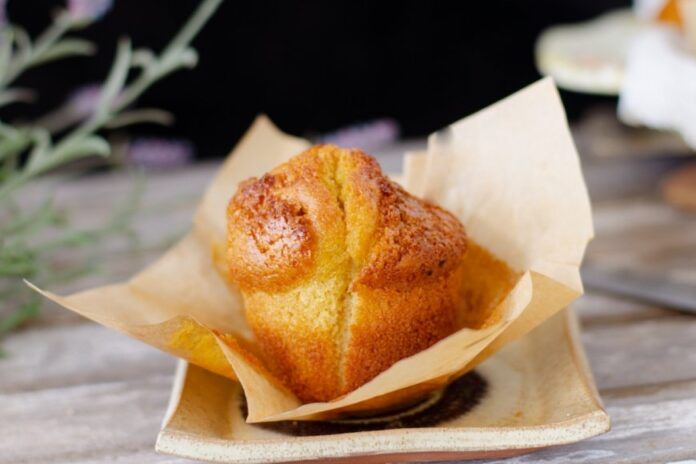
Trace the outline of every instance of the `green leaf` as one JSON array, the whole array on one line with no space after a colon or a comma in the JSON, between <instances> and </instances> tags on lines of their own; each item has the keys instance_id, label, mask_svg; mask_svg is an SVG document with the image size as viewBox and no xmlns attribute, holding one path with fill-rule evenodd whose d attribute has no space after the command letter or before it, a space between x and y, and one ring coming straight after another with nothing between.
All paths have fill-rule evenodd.
<instances>
[{"instance_id":1,"label":"green leaf","mask_svg":"<svg viewBox=\"0 0 696 464\"><path fill-rule=\"evenodd\" d=\"M130 40L124 39L119 42L115 60L101 94L97 107L96 114L101 117L106 117L111 110L112 104L125 84L131 64L131 57L132 53Z\"/></svg>"},{"instance_id":2,"label":"green leaf","mask_svg":"<svg viewBox=\"0 0 696 464\"><path fill-rule=\"evenodd\" d=\"M68 30L70 26L56 18L37 38L33 44L26 31L18 27L13 28L16 39L18 50L4 75L3 84L7 85L28 69L45 60L42 58L51 48Z\"/></svg>"},{"instance_id":3,"label":"green leaf","mask_svg":"<svg viewBox=\"0 0 696 464\"><path fill-rule=\"evenodd\" d=\"M41 54L34 59L33 64L34 65L40 64L71 56L83 56L92 55L96 48L92 42L80 39L69 38L58 41Z\"/></svg>"},{"instance_id":4,"label":"green leaf","mask_svg":"<svg viewBox=\"0 0 696 464\"><path fill-rule=\"evenodd\" d=\"M88 156L97 155L97 156L106 157L110 155L111 151L109 143L102 137L96 135L92 135L80 139L71 144L71 148L69 152L66 152L66 160L74 160Z\"/></svg>"},{"instance_id":5,"label":"green leaf","mask_svg":"<svg viewBox=\"0 0 696 464\"><path fill-rule=\"evenodd\" d=\"M19 138L23 132L19 129L18 129L11 125L3 123L4 122L0 121L0 138L5 139L11 139L11 140Z\"/></svg>"},{"instance_id":6,"label":"green leaf","mask_svg":"<svg viewBox=\"0 0 696 464\"><path fill-rule=\"evenodd\" d=\"M163 125L171 125L174 120L174 116L170 113L163 110L147 108L142 108L140 109L123 112L115 116L110 122L105 125L106 129L111 129L123 127L130 125L142 123L153 123Z\"/></svg>"},{"instance_id":7,"label":"green leaf","mask_svg":"<svg viewBox=\"0 0 696 464\"><path fill-rule=\"evenodd\" d=\"M24 277L28 277L34 274L35 270L36 270L34 261L29 260L18 260L15 262L0 262L0 277L13 277L17 278Z\"/></svg>"},{"instance_id":8,"label":"green leaf","mask_svg":"<svg viewBox=\"0 0 696 464\"><path fill-rule=\"evenodd\" d=\"M163 53L164 56L169 55L172 51L186 47L190 43L200 30L215 12L223 0L205 0L200 2L196 10L183 27L166 47Z\"/></svg>"},{"instance_id":9,"label":"green leaf","mask_svg":"<svg viewBox=\"0 0 696 464\"><path fill-rule=\"evenodd\" d=\"M27 170L31 171L41 169L41 164L43 163L48 151L50 150L51 144L51 138L49 133L47 130L40 128L34 128L31 133L31 137L34 143L34 146L29 155L27 166Z\"/></svg>"},{"instance_id":10,"label":"green leaf","mask_svg":"<svg viewBox=\"0 0 696 464\"><path fill-rule=\"evenodd\" d=\"M9 68L12 55L12 50L13 42L14 38L11 30L2 30L0 33L0 81L1 83L8 68Z\"/></svg>"},{"instance_id":11,"label":"green leaf","mask_svg":"<svg viewBox=\"0 0 696 464\"><path fill-rule=\"evenodd\" d=\"M131 62L134 67L146 68L152 65L155 61L156 57L152 51L148 49L137 49L133 51Z\"/></svg>"},{"instance_id":12,"label":"green leaf","mask_svg":"<svg viewBox=\"0 0 696 464\"><path fill-rule=\"evenodd\" d=\"M190 68L195 67L198 62L198 54L195 49L189 47L186 48L182 49L178 56L178 61L181 66L188 67Z\"/></svg>"},{"instance_id":13,"label":"green leaf","mask_svg":"<svg viewBox=\"0 0 696 464\"><path fill-rule=\"evenodd\" d=\"M4 336L8 333L27 321L37 316L40 312L41 300L35 300L23 304L16 310L0 320L0 338Z\"/></svg>"},{"instance_id":14,"label":"green leaf","mask_svg":"<svg viewBox=\"0 0 696 464\"><path fill-rule=\"evenodd\" d=\"M102 137L95 135L81 135L73 137L71 140L63 140L54 149L50 154L42 157L42 162L34 165L29 164L30 170L25 170L30 177L47 171L63 164L90 156L98 156L105 157L109 156L111 152L111 148L108 142Z\"/></svg>"},{"instance_id":15,"label":"green leaf","mask_svg":"<svg viewBox=\"0 0 696 464\"><path fill-rule=\"evenodd\" d=\"M25 29L17 26L13 26L12 30L14 34L15 42L17 46L18 50L18 54L24 59L31 56L33 49L33 45L31 39Z\"/></svg>"}]
</instances>

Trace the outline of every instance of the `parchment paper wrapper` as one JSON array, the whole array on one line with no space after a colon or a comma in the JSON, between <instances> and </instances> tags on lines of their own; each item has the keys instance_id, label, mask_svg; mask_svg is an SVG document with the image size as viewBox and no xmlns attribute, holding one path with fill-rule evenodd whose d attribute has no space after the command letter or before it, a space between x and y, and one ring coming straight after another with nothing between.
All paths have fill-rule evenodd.
<instances>
[{"instance_id":1,"label":"parchment paper wrapper","mask_svg":"<svg viewBox=\"0 0 696 464\"><path fill-rule=\"evenodd\" d=\"M449 209L463 222L472 241L470 282L463 295L475 305L485 305L486 318L475 322L412 357L401 360L363 386L331 402L303 404L265 369L246 319L239 291L225 278L224 253L227 203L241 180L264 173L309 146L306 141L280 133L265 117L259 117L214 178L198 207L192 231L160 259L127 282L89 290L64 297L36 289L55 302L82 315L219 374L240 381L248 401L248 422L329 418L345 412L365 412L415 398L470 369L510 341L523 335L583 293L578 269L587 243L593 235L589 202L576 153L557 91L551 79L542 80L431 137L427 153L407 155L402 182L407 189ZM508 265L496 264L484 250L489 250Z\"/></svg>"}]
</instances>

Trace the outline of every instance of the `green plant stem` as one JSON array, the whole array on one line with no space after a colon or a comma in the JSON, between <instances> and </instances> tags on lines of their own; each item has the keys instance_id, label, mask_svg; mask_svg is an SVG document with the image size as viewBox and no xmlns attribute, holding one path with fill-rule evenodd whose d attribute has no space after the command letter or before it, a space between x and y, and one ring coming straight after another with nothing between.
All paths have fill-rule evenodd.
<instances>
[{"instance_id":1,"label":"green plant stem","mask_svg":"<svg viewBox=\"0 0 696 464\"><path fill-rule=\"evenodd\" d=\"M16 311L4 318L0 320L0 337L1 337L30 318L34 317L38 314L40 307L40 300L36 299L32 299L34 300L24 304Z\"/></svg>"},{"instance_id":2,"label":"green plant stem","mask_svg":"<svg viewBox=\"0 0 696 464\"><path fill-rule=\"evenodd\" d=\"M9 64L6 71L0 80L0 88L4 88L16 79L21 73L39 63L40 63L45 53L68 31L76 25L69 17L66 12L62 12L56 20L39 36L31 53L19 55L17 60Z\"/></svg>"},{"instance_id":3,"label":"green plant stem","mask_svg":"<svg viewBox=\"0 0 696 464\"><path fill-rule=\"evenodd\" d=\"M13 157L23 152L30 146L32 139L27 129L23 128L16 128L9 126L3 124L3 133L0 139L0 162Z\"/></svg>"},{"instance_id":4,"label":"green plant stem","mask_svg":"<svg viewBox=\"0 0 696 464\"><path fill-rule=\"evenodd\" d=\"M11 311L0 316L0 338L39 313L41 300L17 279L27 277L48 282L62 278L70 278L91 269L96 259L59 269L51 263L61 249L94 245L107 236L116 233L120 236L134 237L129 228L142 187L142 182L121 208L116 210L107 225L95 229L72 231L66 229L60 215L49 202L30 212L15 207L14 194L33 178L76 159L96 154L109 155L108 142L94 134L112 124L126 124L156 117L167 121L167 114L154 110L124 111L158 80L178 69L196 65L197 56L190 43L220 5L223 0L203 0L181 30L157 57L148 50L132 51L128 41L121 41L113 64L94 113L54 143L49 129L38 126L16 127L0 123L0 204L6 211L0 210L4 224L0 227L0 301ZM66 32L80 25L64 11L33 45L25 31L18 27L4 31L5 41L0 44L0 103L14 101L22 97L22 89L6 89L25 69L65 56L90 53L91 43L76 39L62 39ZM140 68L140 73L127 85L128 75L132 68ZM28 160L20 167L20 157L28 152ZM42 240L36 241L34 236L41 232ZM97 249L89 248L95 258Z\"/></svg>"},{"instance_id":5,"label":"green plant stem","mask_svg":"<svg viewBox=\"0 0 696 464\"><path fill-rule=\"evenodd\" d=\"M103 128L115 114L129 106L143 94L153 83L182 66L191 66L196 63L191 61L195 52L187 47L206 22L224 0L204 0L182 29L165 48L159 58L155 59L145 67L139 76L118 95L114 94L105 99L107 105L97 110L93 116L74 129L55 146L50 154L43 153L44 162L34 164L31 159L19 173L0 186L0 203L12 193L33 178L64 163L67 155L80 139ZM111 73L120 71L123 67L122 63L126 58L131 62L129 44L122 41ZM46 41L50 40L59 30L47 35Z\"/></svg>"}]
</instances>

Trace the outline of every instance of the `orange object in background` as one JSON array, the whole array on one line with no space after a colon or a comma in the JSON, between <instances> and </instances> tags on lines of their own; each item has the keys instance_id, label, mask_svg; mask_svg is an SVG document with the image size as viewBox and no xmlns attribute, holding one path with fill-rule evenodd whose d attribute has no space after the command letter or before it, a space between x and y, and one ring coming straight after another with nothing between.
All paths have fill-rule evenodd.
<instances>
[{"instance_id":1,"label":"orange object in background","mask_svg":"<svg viewBox=\"0 0 696 464\"><path fill-rule=\"evenodd\" d=\"M682 18L679 6L678 0L667 0L657 17L658 21L666 23L675 25L681 27L683 24Z\"/></svg>"}]
</instances>

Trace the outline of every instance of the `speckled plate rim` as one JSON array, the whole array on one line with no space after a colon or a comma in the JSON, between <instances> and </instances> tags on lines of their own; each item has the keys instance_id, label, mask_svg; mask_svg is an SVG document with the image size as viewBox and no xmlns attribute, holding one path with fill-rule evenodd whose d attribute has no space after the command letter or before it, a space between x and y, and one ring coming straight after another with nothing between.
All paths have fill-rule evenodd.
<instances>
[{"instance_id":1,"label":"speckled plate rim","mask_svg":"<svg viewBox=\"0 0 696 464\"><path fill-rule=\"evenodd\" d=\"M179 361L167 412L155 446L157 452L212 462L235 463L318 461L371 463L394 460L407 461L462 460L505 457L528 453L543 448L577 442L607 432L610 428L610 418L602 406L580 341L577 318L570 308L564 310L565 316L564 333L572 351L575 367L581 375L587 394L595 399L596 409L589 413L573 417L565 421L531 426L501 427L468 427L464 428L436 427L359 432L334 435L239 441L222 439L202 438L196 434L170 429L167 426L176 414L181 399L186 393L186 380L190 367L185 361ZM273 447L273 456L268 457L268 446ZM345 452L327 452L327 450L345 450Z\"/></svg>"},{"instance_id":2,"label":"speckled plate rim","mask_svg":"<svg viewBox=\"0 0 696 464\"><path fill-rule=\"evenodd\" d=\"M495 427L458 429L434 427L430 428L365 432L319 437L296 437L291 440L264 440L242 443L226 440L206 439L204 447L197 436L183 432L163 430L158 437L156 448L158 452L214 462L256 463L261 462L293 462L312 459L340 462L348 458L360 458L360 462L367 462L363 458L374 457L378 463L395 459L402 461L423 461L476 459L512 456L532 452L543 448L577 442L606 432L609 428L608 415L600 410L571 420L550 425L530 427ZM277 459L259 459L259 447L272 445L275 449ZM331 449L349 447L360 451L338 455L326 455L327 444Z\"/></svg>"}]
</instances>

